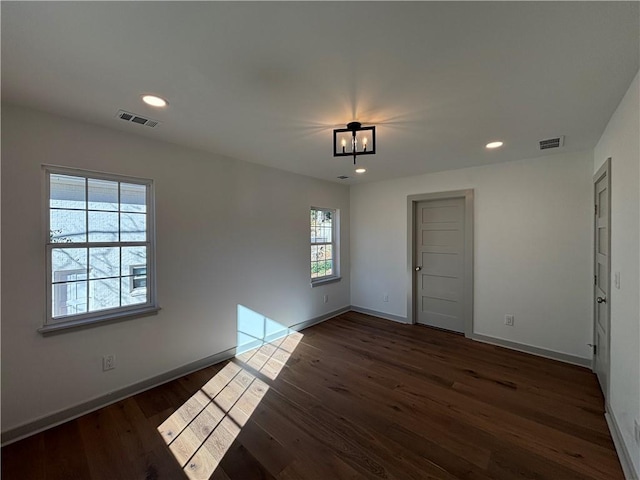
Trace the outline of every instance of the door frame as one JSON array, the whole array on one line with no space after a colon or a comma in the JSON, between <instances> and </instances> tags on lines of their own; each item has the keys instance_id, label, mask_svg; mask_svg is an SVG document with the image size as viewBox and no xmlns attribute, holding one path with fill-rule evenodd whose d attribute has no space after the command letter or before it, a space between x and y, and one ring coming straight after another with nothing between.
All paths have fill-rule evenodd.
<instances>
[{"instance_id":1,"label":"door frame","mask_svg":"<svg viewBox=\"0 0 640 480\"><path fill-rule=\"evenodd\" d=\"M416 264L415 254L416 240L416 226L415 218L417 203L424 201L464 198L464 226L465 230L464 247L463 303L463 313L465 320L465 337L473 337L473 295L474 261L473 257L474 249L474 189L459 190L411 195L407 196L407 222L408 228L407 237L407 321L412 324L416 324L416 277L414 269Z\"/></svg>"},{"instance_id":2,"label":"door frame","mask_svg":"<svg viewBox=\"0 0 640 480\"><path fill-rule=\"evenodd\" d=\"M604 393L606 411L609 411L609 396L611 367L610 362L611 356L610 352L611 340L611 258L612 251L611 246L611 200L612 196L611 187L611 157L608 157L603 164L593 176L593 184L592 188L593 196L592 200L595 208L596 202L596 185L606 174L607 182L607 206L608 210L607 215L608 245L607 268L607 300L606 305L608 326L607 327L607 334L606 385ZM594 284L592 290L592 300L593 304L592 315L592 342L595 342L597 337L596 332L597 327L596 316L597 303L595 299L596 295L595 277L597 269L596 251L597 241L596 237L597 233L597 218L594 211L593 221L592 268L592 273L594 277ZM592 370L595 374L596 360L596 356L592 354Z\"/></svg>"}]
</instances>

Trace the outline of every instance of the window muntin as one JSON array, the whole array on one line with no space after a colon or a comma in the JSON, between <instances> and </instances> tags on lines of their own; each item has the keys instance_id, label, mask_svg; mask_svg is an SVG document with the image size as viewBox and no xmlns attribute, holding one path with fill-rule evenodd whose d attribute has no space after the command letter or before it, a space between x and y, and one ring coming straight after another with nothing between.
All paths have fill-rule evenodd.
<instances>
[{"instance_id":1,"label":"window muntin","mask_svg":"<svg viewBox=\"0 0 640 480\"><path fill-rule=\"evenodd\" d=\"M45 167L48 206L46 256L48 276L46 325L81 321L102 320L135 313L155 306L153 267L154 250L152 181L148 180L52 167Z\"/></svg>"},{"instance_id":2,"label":"window muntin","mask_svg":"<svg viewBox=\"0 0 640 480\"><path fill-rule=\"evenodd\" d=\"M333 209L328 209L312 207L310 211L310 247L311 257L310 261L311 269L311 281L313 282L338 277L337 266L336 232L337 230L337 211Z\"/></svg>"}]
</instances>

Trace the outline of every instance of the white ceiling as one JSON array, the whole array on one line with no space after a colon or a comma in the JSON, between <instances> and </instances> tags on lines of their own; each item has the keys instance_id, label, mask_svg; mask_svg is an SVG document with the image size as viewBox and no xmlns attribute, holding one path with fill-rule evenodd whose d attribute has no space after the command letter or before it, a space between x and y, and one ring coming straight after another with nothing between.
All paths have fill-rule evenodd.
<instances>
[{"instance_id":1,"label":"white ceiling","mask_svg":"<svg viewBox=\"0 0 640 480\"><path fill-rule=\"evenodd\" d=\"M377 125L378 153L358 160L369 172L344 183L368 181L540 156L537 141L557 135L566 135L565 152L592 149L639 67L640 15L637 2L133 2L2 2L2 99L81 120L337 182L337 175L354 176L351 158L332 157L332 130L354 120ZM144 115L163 122L155 129L127 123L114 117L119 108ZM141 93L158 93L171 103L164 111L151 108L140 102ZM487 151L483 145L499 138L506 146L496 151Z\"/></svg>"}]
</instances>

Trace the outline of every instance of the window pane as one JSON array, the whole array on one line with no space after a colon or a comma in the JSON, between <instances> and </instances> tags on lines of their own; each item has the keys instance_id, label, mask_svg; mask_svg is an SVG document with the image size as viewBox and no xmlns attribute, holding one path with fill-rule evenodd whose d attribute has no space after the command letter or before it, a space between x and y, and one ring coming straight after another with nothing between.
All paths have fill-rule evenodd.
<instances>
[{"instance_id":1,"label":"window pane","mask_svg":"<svg viewBox=\"0 0 640 480\"><path fill-rule=\"evenodd\" d=\"M122 247L121 259L122 265L122 275L134 275L134 268L144 265L146 270L147 258L147 247L142 246L140 247Z\"/></svg>"},{"instance_id":2,"label":"window pane","mask_svg":"<svg viewBox=\"0 0 640 480\"><path fill-rule=\"evenodd\" d=\"M118 183L119 182L95 179L88 179L88 209L101 210L117 211L118 207Z\"/></svg>"},{"instance_id":3,"label":"window pane","mask_svg":"<svg viewBox=\"0 0 640 480\"><path fill-rule=\"evenodd\" d=\"M324 252L324 258L328 260L333 258L332 251L332 245L328 244L330 245L325 245Z\"/></svg>"},{"instance_id":4,"label":"window pane","mask_svg":"<svg viewBox=\"0 0 640 480\"><path fill-rule=\"evenodd\" d=\"M87 311L87 284L86 280L82 280L53 284L52 287L52 317L59 317L84 313ZM86 274L70 274L69 279L84 277L86 278Z\"/></svg>"},{"instance_id":5,"label":"window pane","mask_svg":"<svg viewBox=\"0 0 640 480\"><path fill-rule=\"evenodd\" d=\"M120 221L121 237L121 241L146 241L146 214L130 213L121 213Z\"/></svg>"},{"instance_id":6,"label":"window pane","mask_svg":"<svg viewBox=\"0 0 640 480\"><path fill-rule=\"evenodd\" d=\"M122 305L131 305L145 303L147 302L147 291L146 287L134 287L134 278L140 279L143 277L123 277L122 280L122 290L121 288ZM145 283L146 286L146 277L144 277Z\"/></svg>"},{"instance_id":7,"label":"window pane","mask_svg":"<svg viewBox=\"0 0 640 480\"><path fill-rule=\"evenodd\" d=\"M121 204L120 209L124 212L138 212L142 213L146 212L146 185L120 183L121 195Z\"/></svg>"},{"instance_id":8,"label":"window pane","mask_svg":"<svg viewBox=\"0 0 640 480\"><path fill-rule=\"evenodd\" d=\"M332 275L333 273L333 264L332 260L327 260L325 263L325 275Z\"/></svg>"},{"instance_id":9,"label":"window pane","mask_svg":"<svg viewBox=\"0 0 640 480\"><path fill-rule=\"evenodd\" d=\"M87 250L83 248L54 248L51 253L52 257L52 282L61 282L67 280L67 272L83 272L86 279L87 267Z\"/></svg>"},{"instance_id":10,"label":"window pane","mask_svg":"<svg viewBox=\"0 0 640 480\"><path fill-rule=\"evenodd\" d=\"M85 209L85 179L81 177L76 177L57 174L50 174L50 207L55 208L78 209Z\"/></svg>"},{"instance_id":11,"label":"window pane","mask_svg":"<svg viewBox=\"0 0 640 480\"><path fill-rule=\"evenodd\" d=\"M120 276L120 247L100 247L98 248L89 248L89 256L90 278L94 279L99 278L113 277Z\"/></svg>"},{"instance_id":12,"label":"window pane","mask_svg":"<svg viewBox=\"0 0 640 480\"><path fill-rule=\"evenodd\" d=\"M317 271L318 277L321 277L326 275L326 273L325 262L323 261L319 262L318 261Z\"/></svg>"},{"instance_id":13,"label":"window pane","mask_svg":"<svg viewBox=\"0 0 640 480\"><path fill-rule=\"evenodd\" d=\"M89 282L90 293L89 300L89 310L92 311L118 307L120 306L120 278L113 279L91 280Z\"/></svg>"},{"instance_id":14,"label":"window pane","mask_svg":"<svg viewBox=\"0 0 640 480\"><path fill-rule=\"evenodd\" d=\"M88 242L113 242L118 241L118 213L114 212L98 212L90 211L88 213L89 223Z\"/></svg>"},{"instance_id":15,"label":"window pane","mask_svg":"<svg viewBox=\"0 0 640 480\"><path fill-rule=\"evenodd\" d=\"M58 209L52 209L50 212L50 230L49 235L51 243L61 243L86 242L86 222L85 211Z\"/></svg>"}]
</instances>

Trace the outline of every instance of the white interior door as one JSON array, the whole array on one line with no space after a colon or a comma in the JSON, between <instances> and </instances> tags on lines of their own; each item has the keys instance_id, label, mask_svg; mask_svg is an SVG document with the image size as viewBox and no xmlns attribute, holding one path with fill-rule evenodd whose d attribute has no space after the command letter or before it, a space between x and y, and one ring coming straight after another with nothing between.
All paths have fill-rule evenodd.
<instances>
[{"instance_id":1,"label":"white interior door","mask_svg":"<svg viewBox=\"0 0 640 480\"><path fill-rule=\"evenodd\" d=\"M610 279L610 235L609 231L610 225L610 163L608 159L607 161L594 177L595 209L595 218L594 227L595 233L594 252L594 350L593 369L597 376L605 397L608 395L610 330L609 317L610 312L609 301Z\"/></svg>"},{"instance_id":2,"label":"white interior door","mask_svg":"<svg viewBox=\"0 0 640 480\"><path fill-rule=\"evenodd\" d=\"M464 306L464 278L465 204L464 198L443 199L417 202L415 224L415 259L416 322L461 333L465 332Z\"/></svg>"}]
</instances>

